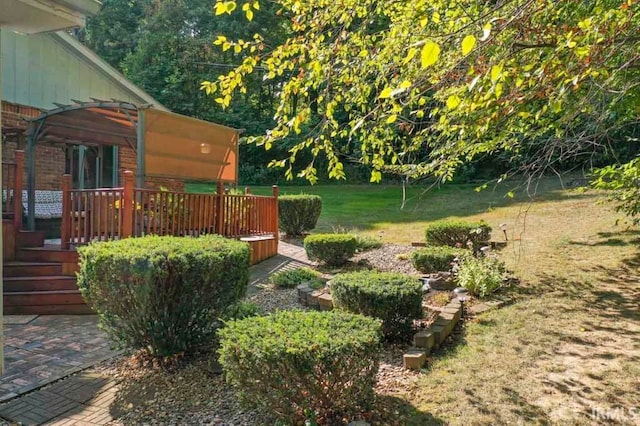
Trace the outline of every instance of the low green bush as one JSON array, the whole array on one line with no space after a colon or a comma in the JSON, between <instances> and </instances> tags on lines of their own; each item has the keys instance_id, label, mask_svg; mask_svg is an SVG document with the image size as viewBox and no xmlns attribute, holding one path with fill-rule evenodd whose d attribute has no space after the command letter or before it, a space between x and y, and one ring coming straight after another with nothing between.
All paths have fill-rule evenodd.
<instances>
[{"instance_id":1,"label":"low green bush","mask_svg":"<svg viewBox=\"0 0 640 426\"><path fill-rule=\"evenodd\" d=\"M478 249L479 243L488 241L491 236L491 227L483 221L477 222L445 220L432 223L427 228L425 233L426 237L426 242L431 245L458 247L466 248L469 242L472 244L474 249Z\"/></svg>"},{"instance_id":2,"label":"low green bush","mask_svg":"<svg viewBox=\"0 0 640 426\"><path fill-rule=\"evenodd\" d=\"M306 237L304 241L304 247L310 260L318 260L325 263L330 266L340 266L346 263L355 253L357 245L357 241L355 236L348 234L314 234Z\"/></svg>"},{"instance_id":3,"label":"low green bush","mask_svg":"<svg viewBox=\"0 0 640 426\"><path fill-rule=\"evenodd\" d=\"M220 342L220 359L227 381L232 384L241 401L290 424L299 424L306 418L324 418L328 424L342 424L340 419L349 417L371 407L374 397L374 387L381 349L379 321L369 318L344 312L326 312L280 311L271 315L230 322L219 332Z\"/></svg>"},{"instance_id":4,"label":"low green bush","mask_svg":"<svg viewBox=\"0 0 640 426\"><path fill-rule=\"evenodd\" d=\"M414 321L422 316L422 284L416 278L396 273L368 271L337 274L331 281L331 292L334 304L336 308L377 318L382 320L383 333L388 341L403 341L410 337Z\"/></svg>"},{"instance_id":5,"label":"low green bush","mask_svg":"<svg viewBox=\"0 0 640 426\"><path fill-rule=\"evenodd\" d=\"M304 267L305 268L301 268L290 270L280 271L271 275L269 281L277 287L280 288L294 288L303 283L307 282L311 288L318 288L322 287L324 283L321 277L321 274L313 269Z\"/></svg>"},{"instance_id":6,"label":"low green bush","mask_svg":"<svg viewBox=\"0 0 640 426\"><path fill-rule=\"evenodd\" d=\"M381 239L372 236L362 235L356 234L356 248L357 252L363 252L381 248L383 244Z\"/></svg>"},{"instance_id":7,"label":"low green bush","mask_svg":"<svg viewBox=\"0 0 640 426\"><path fill-rule=\"evenodd\" d=\"M249 244L216 236L205 236L198 238L149 236L95 244L79 248L80 266L78 285L85 300L98 313L100 325L119 346L134 349L142 349L155 356L167 356L190 351L209 344L219 323L218 319L228 307L238 302L245 295L249 277Z\"/></svg>"},{"instance_id":8,"label":"low green bush","mask_svg":"<svg viewBox=\"0 0 640 426\"><path fill-rule=\"evenodd\" d=\"M238 320L259 315L260 309L258 305L252 302L242 300L227 307L222 313L220 319L224 321Z\"/></svg>"},{"instance_id":9,"label":"low green bush","mask_svg":"<svg viewBox=\"0 0 640 426\"><path fill-rule=\"evenodd\" d=\"M451 263L457 258L460 259L467 255L472 255L469 250L445 246L429 246L429 247L418 249L411 254L411 261L414 267L419 271L423 273L433 273L443 271L448 271L452 269Z\"/></svg>"},{"instance_id":10,"label":"low green bush","mask_svg":"<svg viewBox=\"0 0 640 426\"><path fill-rule=\"evenodd\" d=\"M287 235L294 236L298 236L315 228L322 209L322 205L321 198L316 195L298 194L300 195L283 195L278 198L279 220L279 228L284 231Z\"/></svg>"},{"instance_id":11,"label":"low green bush","mask_svg":"<svg viewBox=\"0 0 640 426\"><path fill-rule=\"evenodd\" d=\"M503 263L497 259L490 257L467 257L460 262L460 267L457 274L457 285L468 289L470 293L481 298L490 295L498 289L504 284L505 272L505 268Z\"/></svg>"}]
</instances>

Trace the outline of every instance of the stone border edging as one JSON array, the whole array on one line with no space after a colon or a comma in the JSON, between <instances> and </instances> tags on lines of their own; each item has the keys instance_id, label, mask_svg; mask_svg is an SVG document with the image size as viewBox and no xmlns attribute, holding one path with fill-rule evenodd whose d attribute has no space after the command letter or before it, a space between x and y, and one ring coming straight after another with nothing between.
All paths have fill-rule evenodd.
<instances>
[{"instance_id":1,"label":"stone border edging","mask_svg":"<svg viewBox=\"0 0 640 426\"><path fill-rule=\"evenodd\" d=\"M456 325L461 320L462 306L458 300L454 299L448 303L438 315L436 320L427 328L416 333L413 339L413 345L403 356L403 364L404 368L417 370L422 368L426 361L426 357L430 354L432 350L438 348L453 331ZM333 304L331 295L327 287L315 290L310 287L308 283L304 283L297 286L298 299L301 304L312 309L327 311L333 309Z\"/></svg>"}]
</instances>

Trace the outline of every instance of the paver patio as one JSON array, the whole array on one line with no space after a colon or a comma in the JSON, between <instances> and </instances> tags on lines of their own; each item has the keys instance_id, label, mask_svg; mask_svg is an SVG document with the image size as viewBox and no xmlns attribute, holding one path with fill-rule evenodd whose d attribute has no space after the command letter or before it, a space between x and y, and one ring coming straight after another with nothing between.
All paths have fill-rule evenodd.
<instances>
[{"instance_id":1,"label":"paver patio","mask_svg":"<svg viewBox=\"0 0 640 426\"><path fill-rule=\"evenodd\" d=\"M106 336L98 329L96 316L90 315L80 316L39 316L25 324L6 324L4 329L5 345L5 374L0 377L0 401L5 401L89 367L116 355L117 351L112 350Z\"/></svg>"},{"instance_id":2,"label":"paver patio","mask_svg":"<svg viewBox=\"0 0 640 426\"><path fill-rule=\"evenodd\" d=\"M20 422L25 425L39 424L72 425L103 425L122 415L114 409L112 402L117 395L118 383L110 378L87 373L82 371L106 359L116 356L118 352L110 348L110 344L103 332L97 328L97 316L91 315L75 316L41 316L32 318L27 316L15 317L15 323L5 324L5 374L0 377L0 403L0 418L12 422ZM303 248L281 241L278 255L251 268L249 294L259 290L256 285L278 270L296 268L310 264Z\"/></svg>"}]
</instances>

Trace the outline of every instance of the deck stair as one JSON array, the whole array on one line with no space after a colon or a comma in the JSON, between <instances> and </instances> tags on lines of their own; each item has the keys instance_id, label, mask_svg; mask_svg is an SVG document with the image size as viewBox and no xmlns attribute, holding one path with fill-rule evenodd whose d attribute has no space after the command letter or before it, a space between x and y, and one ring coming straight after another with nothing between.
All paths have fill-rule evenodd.
<instances>
[{"instance_id":1,"label":"deck stair","mask_svg":"<svg viewBox=\"0 0 640 426\"><path fill-rule=\"evenodd\" d=\"M8 315L14 314L86 314L93 312L84 302L76 283L75 271L77 267L77 253L73 250L64 250L57 246L51 246L43 245L44 239L36 233L26 233L18 236L20 243L16 251L16 259L5 262L3 270L4 313Z\"/></svg>"}]
</instances>

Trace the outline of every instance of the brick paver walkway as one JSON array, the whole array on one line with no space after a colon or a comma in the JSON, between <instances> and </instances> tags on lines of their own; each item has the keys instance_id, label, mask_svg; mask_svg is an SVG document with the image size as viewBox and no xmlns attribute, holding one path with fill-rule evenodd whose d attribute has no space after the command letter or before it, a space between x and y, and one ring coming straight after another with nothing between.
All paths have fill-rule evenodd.
<instances>
[{"instance_id":1,"label":"brick paver walkway","mask_svg":"<svg viewBox=\"0 0 640 426\"><path fill-rule=\"evenodd\" d=\"M86 368L113 356L117 353L110 348L110 344L106 337L97 327L97 317L92 315L80 316L40 316L26 324L12 325L5 325L4 331L5 345L5 374L0 377L0 401L4 401L42 386Z\"/></svg>"},{"instance_id":2,"label":"brick paver walkway","mask_svg":"<svg viewBox=\"0 0 640 426\"><path fill-rule=\"evenodd\" d=\"M5 325L5 358L6 374L0 378L0 402L9 401L0 405L0 418L26 425L48 424L69 426L74 425L104 425L123 414L115 410L113 402L118 392L118 382L106 377L81 371L117 354L111 349L105 335L97 328L97 319L94 315L82 316L41 316L23 325ZM312 265L302 247L280 241L278 255L252 267L249 292L259 291L255 284L265 280L272 272Z\"/></svg>"},{"instance_id":3,"label":"brick paver walkway","mask_svg":"<svg viewBox=\"0 0 640 426\"><path fill-rule=\"evenodd\" d=\"M250 283L248 293L253 294L260 290L256 285L265 280L272 274L279 271L299 268L305 266L309 266L313 264L306 255L304 248L296 245L280 241L278 248L278 255L272 258L266 260L252 267L251 270Z\"/></svg>"}]
</instances>

